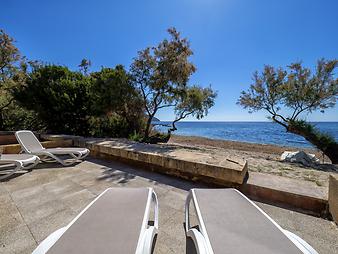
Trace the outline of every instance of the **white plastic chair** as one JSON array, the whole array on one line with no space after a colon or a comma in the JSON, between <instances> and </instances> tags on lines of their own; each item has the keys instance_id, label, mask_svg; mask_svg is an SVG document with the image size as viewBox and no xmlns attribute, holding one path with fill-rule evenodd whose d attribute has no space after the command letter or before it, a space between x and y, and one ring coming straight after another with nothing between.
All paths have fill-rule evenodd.
<instances>
[{"instance_id":1,"label":"white plastic chair","mask_svg":"<svg viewBox=\"0 0 338 254\"><path fill-rule=\"evenodd\" d=\"M34 167L38 164L40 160L37 156L33 155L23 154L2 154L0 158L0 180L6 179L7 178L16 173L22 173Z\"/></svg>"},{"instance_id":2,"label":"white plastic chair","mask_svg":"<svg viewBox=\"0 0 338 254\"><path fill-rule=\"evenodd\" d=\"M75 161L81 160L88 156L90 151L86 148L66 147L68 148L44 148L36 137L31 131L26 130L22 130L15 133L17 140L21 146L23 152L39 156L42 161L48 162L52 162L56 161L60 163L65 166L69 166L77 162ZM59 156L62 155L68 155L74 158L68 161L62 160Z\"/></svg>"}]
</instances>

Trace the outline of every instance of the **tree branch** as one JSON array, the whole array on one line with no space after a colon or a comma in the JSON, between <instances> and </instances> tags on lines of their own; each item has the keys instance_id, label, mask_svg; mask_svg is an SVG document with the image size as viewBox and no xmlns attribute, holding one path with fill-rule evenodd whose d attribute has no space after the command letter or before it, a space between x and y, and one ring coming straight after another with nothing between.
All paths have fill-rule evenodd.
<instances>
[{"instance_id":1,"label":"tree branch","mask_svg":"<svg viewBox=\"0 0 338 254\"><path fill-rule=\"evenodd\" d=\"M11 98L8 103L0 107L0 111L1 111L10 105L14 100L14 98Z\"/></svg>"}]
</instances>

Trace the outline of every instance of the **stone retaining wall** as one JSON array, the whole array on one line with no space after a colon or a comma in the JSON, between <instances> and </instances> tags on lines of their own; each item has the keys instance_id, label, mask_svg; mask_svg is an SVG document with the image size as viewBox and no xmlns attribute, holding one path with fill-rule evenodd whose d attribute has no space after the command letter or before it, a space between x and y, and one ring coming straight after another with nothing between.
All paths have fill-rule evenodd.
<instances>
[{"instance_id":1,"label":"stone retaining wall","mask_svg":"<svg viewBox=\"0 0 338 254\"><path fill-rule=\"evenodd\" d=\"M64 147L68 147L73 145L73 141L71 140L63 140L59 139L61 140L47 141L41 142L42 146L46 148ZM5 154L15 154L20 153L21 149L21 146L18 144L11 144L9 145L0 145L0 146L3 150L2 152Z\"/></svg>"},{"instance_id":2,"label":"stone retaining wall","mask_svg":"<svg viewBox=\"0 0 338 254\"><path fill-rule=\"evenodd\" d=\"M175 158L163 154L159 154L138 150L134 150L127 147L120 147L106 141L90 141L77 145L84 146L91 150L91 156L108 159L106 158L117 160L144 168L150 170L172 175L195 181L199 181L227 186L235 186L243 183L245 176L247 173L247 165L246 161L243 165L233 168L213 165L192 161L182 158ZM74 143L76 146L76 141Z\"/></svg>"},{"instance_id":3,"label":"stone retaining wall","mask_svg":"<svg viewBox=\"0 0 338 254\"><path fill-rule=\"evenodd\" d=\"M332 216L335 222L338 224L338 176L336 175L330 175L329 182L329 209Z\"/></svg>"}]
</instances>

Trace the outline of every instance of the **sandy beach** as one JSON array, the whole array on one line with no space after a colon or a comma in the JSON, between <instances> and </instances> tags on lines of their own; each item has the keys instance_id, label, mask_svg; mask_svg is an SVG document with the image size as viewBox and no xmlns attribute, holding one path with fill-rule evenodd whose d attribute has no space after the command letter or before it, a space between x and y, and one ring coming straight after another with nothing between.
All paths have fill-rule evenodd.
<instances>
[{"instance_id":1,"label":"sandy beach","mask_svg":"<svg viewBox=\"0 0 338 254\"><path fill-rule=\"evenodd\" d=\"M235 157L240 157L248 161L249 171L259 172L277 175L297 179L314 182L319 186L328 186L328 180L329 174L338 174L338 166L330 164L327 158L324 159L324 163L314 167L306 167L300 164L288 163L280 161L280 155L285 151L293 151L302 150L308 153L316 154L316 157L323 161L322 153L314 149L300 149L293 147L286 147L271 145L249 143L233 141L219 140L205 138L192 136L183 136L173 135L170 139L168 143L180 145L202 150L209 153L212 156L219 156L220 154L229 158Z\"/></svg>"}]
</instances>

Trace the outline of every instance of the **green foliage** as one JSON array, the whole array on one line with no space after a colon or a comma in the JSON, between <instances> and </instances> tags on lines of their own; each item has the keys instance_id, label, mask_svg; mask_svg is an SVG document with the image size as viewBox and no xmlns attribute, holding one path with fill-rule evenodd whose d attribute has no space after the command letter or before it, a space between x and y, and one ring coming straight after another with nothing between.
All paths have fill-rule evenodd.
<instances>
[{"instance_id":1,"label":"green foliage","mask_svg":"<svg viewBox=\"0 0 338 254\"><path fill-rule=\"evenodd\" d=\"M91 77L93 78L93 86L92 84L91 89L93 104L93 109L96 114L106 114L112 112L120 111L124 111L127 104L132 100L137 100L138 94L131 83L128 75L123 66L119 65L114 68L103 68L98 72L91 73Z\"/></svg>"},{"instance_id":2,"label":"green foliage","mask_svg":"<svg viewBox=\"0 0 338 254\"><path fill-rule=\"evenodd\" d=\"M318 61L316 71L313 75L310 69L304 67L299 63L294 63L289 66L287 70L283 70L282 68L276 69L270 66L265 66L264 70L261 74L255 72L253 78L253 83L248 90L241 93L238 103L250 112L265 110L272 115L273 120L282 124L287 124L288 120L296 120L302 113L310 113L317 110L324 112L325 109L332 107L336 104L338 93L338 78L334 79L334 70L338 65L338 60L327 60L322 59ZM283 108L291 110L290 116L287 112L281 112Z\"/></svg>"},{"instance_id":3,"label":"green foliage","mask_svg":"<svg viewBox=\"0 0 338 254\"><path fill-rule=\"evenodd\" d=\"M30 110L27 110L21 107L14 101L7 107L7 108L3 110L3 129L7 131L15 131L25 129L37 131L43 131L45 127L43 123L39 118L35 112Z\"/></svg>"},{"instance_id":4,"label":"green foliage","mask_svg":"<svg viewBox=\"0 0 338 254\"><path fill-rule=\"evenodd\" d=\"M12 90L23 85L26 78L26 72L28 65L25 58L21 56L20 52L14 44L15 43L14 39L7 34L2 30L0 30L0 130L15 130L20 128L24 129L28 128L36 130L41 129L40 122L33 112L25 110L16 103L11 93Z\"/></svg>"},{"instance_id":5,"label":"green foliage","mask_svg":"<svg viewBox=\"0 0 338 254\"><path fill-rule=\"evenodd\" d=\"M123 137L126 137L134 131L139 132L144 125L143 120L144 117L142 104L139 94L131 83L130 77L122 66L119 65L114 68L103 68L98 72L91 73L92 80L91 93L93 115L100 117L104 117L112 115L117 115L123 118L124 126Z\"/></svg>"},{"instance_id":6,"label":"green foliage","mask_svg":"<svg viewBox=\"0 0 338 254\"><path fill-rule=\"evenodd\" d=\"M324 151L328 148L332 146L337 145L337 143L332 135L320 131L313 125L303 120L295 120L289 122L289 129L294 133L298 133L303 136L308 138L311 137L312 143L314 143L317 147L321 147L321 150L325 150Z\"/></svg>"},{"instance_id":7,"label":"green foliage","mask_svg":"<svg viewBox=\"0 0 338 254\"><path fill-rule=\"evenodd\" d=\"M170 137L170 132L166 134L164 133L156 132L155 134L143 139L142 141L148 143L152 144L163 143L167 143L169 141Z\"/></svg>"},{"instance_id":8,"label":"green foliage","mask_svg":"<svg viewBox=\"0 0 338 254\"><path fill-rule=\"evenodd\" d=\"M276 69L270 66L265 66L264 71L260 74L255 71L253 79L254 82L247 91L243 91L237 102L251 113L255 111L264 110L270 114L270 118L275 122L285 127L287 131L302 136L326 154L334 164L338 162L338 144L334 139L325 133L321 133L310 124L300 119L302 114L308 114L318 110L324 112L325 109L333 107L336 103L338 95L338 78L335 78L334 71L338 64L338 60L326 60L322 59L318 61L316 70L313 74L310 69L304 67L299 63L293 63L285 70L280 68Z\"/></svg>"},{"instance_id":9,"label":"green foliage","mask_svg":"<svg viewBox=\"0 0 338 254\"><path fill-rule=\"evenodd\" d=\"M167 136L159 133L149 138L152 120L159 109L168 107L172 107L176 115L171 131L176 129L175 123L180 120L190 115L200 119L208 113L209 108L213 106L216 93L210 88L188 85L189 78L195 71L195 67L188 59L192 54L189 43L185 38L180 38L180 34L173 28L167 30L171 36L170 40L165 39L155 47L147 48L139 53L131 66L131 73L127 72L121 64L113 68L103 68L99 71L90 73L89 69L91 65L90 60L83 59L79 65L80 71L74 72L63 66L41 64L37 62L28 62L14 45L14 40L0 29L0 129L16 130L24 128L58 133L107 137L128 137L138 141L141 137L140 133L144 133L142 140L148 142L162 142L168 140L170 136L170 130Z\"/></svg>"},{"instance_id":10,"label":"green foliage","mask_svg":"<svg viewBox=\"0 0 338 254\"><path fill-rule=\"evenodd\" d=\"M90 117L89 121L90 125L90 135L96 137L126 137L130 134L130 130L128 128L128 124L124 118L118 115L114 114L113 115L97 117Z\"/></svg>"},{"instance_id":11,"label":"green foliage","mask_svg":"<svg viewBox=\"0 0 338 254\"><path fill-rule=\"evenodd\" d=\"M2 86L6 80L10 79L15 75L18 70L18 66L20 62L21 58L21 55L19 51L14 44L14 39L7 34L6 34L4 30L0 29L0 81Z\"/></svg>"},{"instance_id":12,"label":"green foliage","mask_svg":"<svg viewBox=\"0 0 338 254\"><path fill-rule=\"evenodd\" d=\"M131 134L129 134L128 139L133 141L140 142L143 140L143 135L135 131Z\"/></svg>"},{"instance_id":13,"label":"green foliage","mask_svg":"<svg viewBox=\"0 0 338 254\"><path fill-rule=\"evenodd\" d=\"M43 123L47 131L55 133L73 134L80 135L89 135L99 137L126 137L134 131L140 131L143 125L143 109L139 105L138 94L132 85L126 72L121 65L114 68L104 68L100 71L85 75L79 72L75 72L71 71L66 67L51 65L46 66L38 66L29 74L24 86L14 91L14 95L17 101L27 109L36 113L38 117Z\"/></svg>"},{"instance_id":14,"label":"green foliage","mask_svg":"<svg viewBox=\"0 0 338 254\"><path fill-rule=\"evenodd\" d=\"M139 90L142 97L142 101L147 117L147 122L145 130L145 140L149 137L151 130L151 124L152 120L158 111L163 108L173 107L177 114L176 122L184 118L184 115L195 115L200 118L207 113L207 107L211 107L216 93L209 93L210 97L203 97L202 94L206 94L205 91L197 86L189 89L188 82L190 77L196 70L195 65L188 60L193 53L186 38L181 38L179 33L174 27L167 30L171 36L170 40L165 39L155 47L149 47L139 52L137 57L134 60L131 66L131 74L134 84ZM191 99L194 103L199 97L209 101L196 103L197 109L193 105L189 106L186 100ZM195 96L193 101L192 96Z\"/></svg>"},{"instance_id":15,"label":"green foliage","mask_svg":"<svg viewBox=\"0 0 338 254\"><path fill-rule=\"evenodd\" d=\"M91 79L78 72L72 72L66 67L51 65L46 65L32 71L27 78L25 86L14 91L14 96L19 103L27 109L35 111L41 120L46 126L47 130L56 133L87 135L89 131L88 116L90 112L90 99L89 88Z\"/></svg>"},{"instance_id":16,"label":"green foliage","mask_svg":"<svg viewBox=\"0 0 338 254\"><path fill-rule=\"evenodd\" d=\"M81 72L85 75L89 74L88 73L88 71L91 65L91 61L87 59L82 59L80 64L77 66L79 67Z\"/></svg>"},{"instance_id":17,"label":"green foliage","mask_svg":"<svg viewBox=\"0 0 338 254\"><path fill-rule=\"evenodd\" d=\"M187 87L184 93L179 100L175 108L176 117L172 124L172 131L176 130L175 123L185 118L190 115L195 117L198 119L204 118L203 117L208 114L208 110L214 105L214 101L217 95L210 87L204 88L196 86Z\"/></svg>"}]
</instances>

